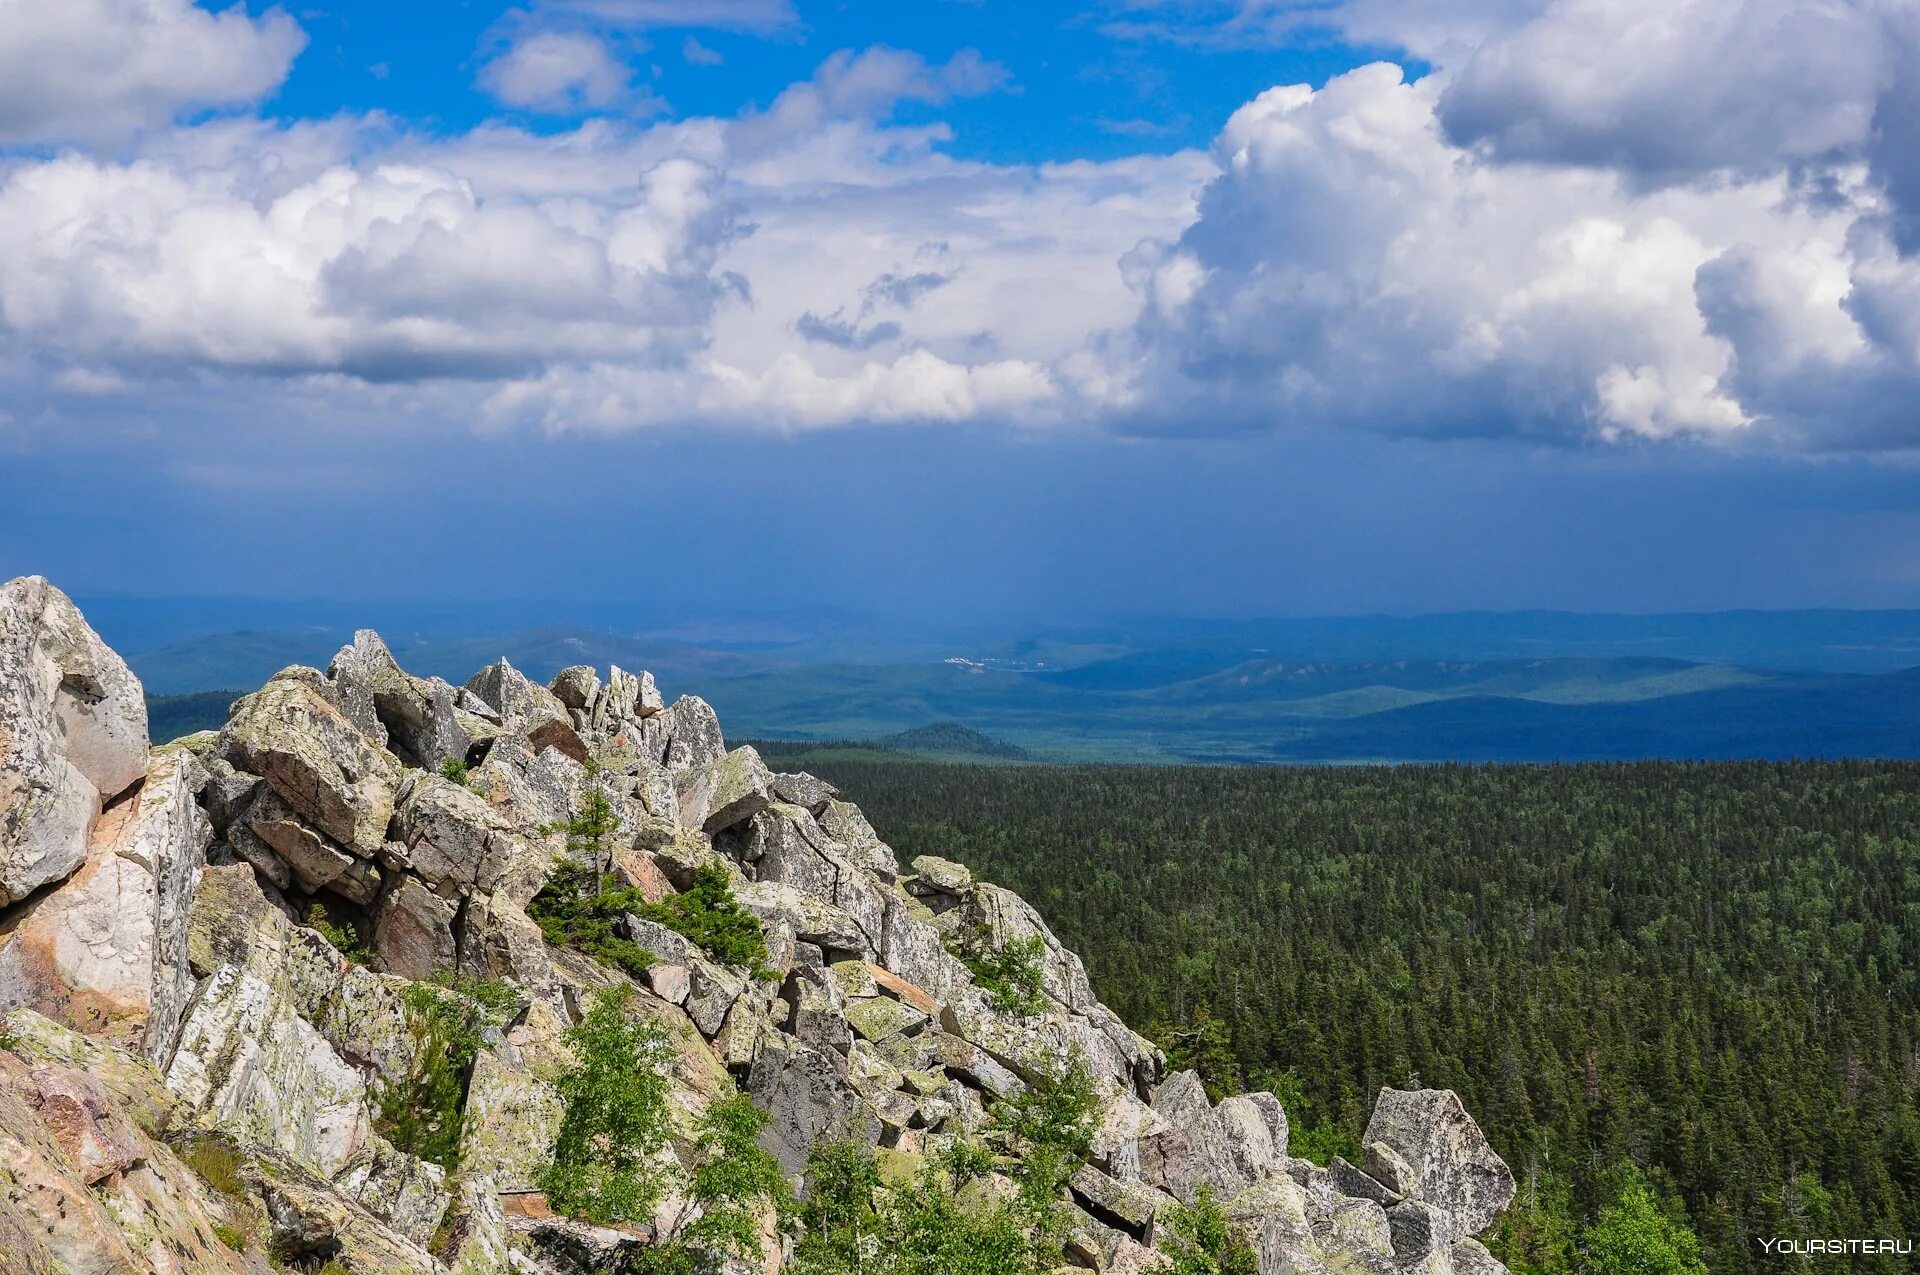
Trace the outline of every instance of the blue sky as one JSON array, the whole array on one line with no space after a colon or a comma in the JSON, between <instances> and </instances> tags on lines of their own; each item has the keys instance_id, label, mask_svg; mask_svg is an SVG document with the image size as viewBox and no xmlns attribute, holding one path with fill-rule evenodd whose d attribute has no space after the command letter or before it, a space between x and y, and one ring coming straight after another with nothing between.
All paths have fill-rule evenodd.
<instances>
[{"instance_id":1,"label":"blue sky","mask_svg":"<svg viewBox=\"0 0 1920 1275\"><path fill-rule=\"evenodd\" d=\"M943 118L955 132L948 153L995 163L1057 161L1203 148L1237 107L1274 83L1322 82L1367 57L1335 37L1307 39L1292 47L1237 42L1205 46L1114 33L1126 10L1061 3L1010 3L1005 0L924 0L920 3L848 0L793 9L793 20L719 28L700 24L699 5L687 5L685 22L646 26L615 37L641 80L662 100L665 111L682 116L724 116L771 101L789 85L807 78L828 52L882 45L911 50L939 63L964 50L979 51L1007 69L1007 91L961 100L938 112L923 106L904 113L907 120ZM566 129L575 115L508 110L476 85L477 70L520 24L502 5L436 0L403 5L354 0L297 10L311 44L266 110L285 119L382 110L451 133L505 116L546 132Z\"/></svg>"},{"instance_id":2,"label":"blue sky","mask_svg":"<svg viewBox=\"0 0 1920 1275\"><path fill-rule=\"evenodd\" d=\"M1069 0L1043 5L991 0L554 0L222 6L181 0L0 0L0 573L43 571L78 594L584 598L612 590L698 615L817 606L923 621L1066 622L1112 614L1246 615L1537 607L1604 609L1920 605L1920 16L1873 0Z\"/></svg>"}]
</instances>

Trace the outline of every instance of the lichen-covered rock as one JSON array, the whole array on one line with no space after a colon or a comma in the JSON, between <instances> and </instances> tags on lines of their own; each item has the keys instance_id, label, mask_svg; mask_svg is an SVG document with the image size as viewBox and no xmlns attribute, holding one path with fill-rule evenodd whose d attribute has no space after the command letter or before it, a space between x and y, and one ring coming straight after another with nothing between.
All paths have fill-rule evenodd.
<instances>
[{"instance_id":1,"label":"lichen-covered rock","mask_svg":"<svg viewBox=\"0 0 1920 1275\"><path fill-rule=\"evenodd\" d=\"M760 1141L791 1176L803 1173L809 1153L816 1145L845 1140L868 1147L877 1146L882 1132L879 1117L851 1085L846 1059L833 1052L813 1049L794 1042L764 1044L754 1061L747 1088L755 1103L768 1113L769 1121Z\"/></svg>"},{"instance_id":2,"label":"lichen-covered rock","mask_svg":"<svg viewBox=\"0 0 1920 1275\"><path fill-rule=\"evenodd\" d=\"M25 898L42 886L67 878L87 857L89 831L104 801L123 792L145 774L148 748L146 711L142 689L123 661L96 635L67 597L41 577L24 577L0 586L0 907Z\"/></svg>"},{"instance_id":3,"label":"lichen-covered rock","mask_svg":"<svg viewBox=\"0 0 1920 1275\"><path fill-rule=\"evenodd\" d=\"M128 1121L112 1089L90 1072L30 1064L0 1050L0 1180L0 1270L27 1275L248 1275L249 1266L215 1236L215 1205L197 1181L164 1145ZM60 1029L28 1012L13 1016L20 1030L36 1034ZM134 1059L119 1053L117 1067L139 1069Z\"/></svg>"},{"instance_id":4,"label":"lichen-covered rock","mask_svg":"<svg viewBox=\"0 0 1920 1275\"><path fill-rule=\"evenodd\" d=\"M456 690L440 679L420 679L404 673L377 632L362 630L334 657L327 674L338 690L341 709L371 741L385 746L408 765L436 771L445 761L464 758L472 740L456 712Z\"/></svg>"},{"instance_id":5,"label":"lichen-covered rock","mask_svg":"<svg viewBox=\"0 0 1920 1275\"><path fill-rule=\"evenodd\" d=\"M747 821L772 804L772 775L755 749L743 746L715 761L678 771L679 821L683 827L698 830L710 836Z\"/></svg>"},{"instance_id":6,"label":"lichen-covered rock","mask_svg":"<svg viewBox=\"0 0 1920 1275\"><path fill-rule=\"evenodd\" d=\"M1186 1070L1172 1075L1154 1092L1152 1105L1167 1127L1140 1142L1141 1174L1144 1180L1191 1204L1203 1186L1220 1198L1230 1198L1257 1180L1245 1172L1237 1156L1234 1135L1213 1108L1196 1073Z\"/></svg>"},{"instance_id":7,"label":"lichen-covered rock","mask_svg":"<svg viewBox=\"0 0 1920 1275\"><path fill-rule=\"evenodd\" d=\"M285 993L234 965L218 970L203 988L185 1025L165 1079L204 1128L229 1130L262 1145L277 1148L324 1178L341 1171L363 1146L370 1130L365 1076L337 1053L319 1031L297 1014Z\"/></svg>"},{"instance_id":8,"label":"lichen-covered rock","mask_svg":"<svg viewBox=\"0 0 1920 1275\"><path fill-rule=\"evenodd\" d=\"M137 794L109 810L94 831L86 864L58 890L30 901L0 945L0 1012L26 1005L73 1027L109 1037L159 1062L169 1056L194 985L187 954L188 915L211 829L194 800L195 760L178 750L156 754L150 775Z\"/></svg>"},{"instance_id":9,"label":"lichen-covered rock","mask_svg":"<svg viewBox=\"0 0 1920 1275\"><path fill-rule=\"evenodd\" d=\"M511 731L527 732L548 720L568 721L566 706L549 690L534 683L506 660L502 659L474 674L465 684L465 688L492 709L502 726Z\"/></svg>"},{"instance_id":10,"label":"lichen-covered rock","mask_svg":"<svg viewBox=\"0 0 1920 1275\"><path fill-rule=\"evenodd\" d=\"M556 1090L524 1065L512 1062L492 1051L483 1051L477 1058L471 1078L461 1142L462 1172L487 1176L503 1191L537 1189L540 1172L551 1156L552 1145L565 1111Z\"/></svg>"},{"instance_id":11,"label":"lichen-covered rock","mask_svg":"<svg viewBox=\"0 0 1920 1275\"><path fill-rule=\"evenodd\" d=\"M274 677L261 690L238 701L221 735L221 753L236 769L258 775L318 833L369 858L383 843L402 774L397 760L370 741L323 693L316 678L290 669Z\"/></svg>"},{"instance_id":12,"label":"lichen-covered rock","mask_svg":"<svg viewBox=\"0 0 1920 1275\"><path fill-rule=\"evenodd\" d=\"M1382 1088L1363 1140L1383 1143L1405 1161L1413 1173L1413 1182L1402 1188L1404 1194L1444 1208L1453 1215L1462 1236L1481 1234L1513 1199L1516 1184L1509 1168L1487 1143L1485 1137L1452 1090L1402 1090Z\"/></svg>"},{"instance_id":13,"label":"lichen-covered rock","mask_svg":"<svg viewBox=\"0 0 1920 1275\"><path fill-rule=\"evenodd\" d=\"M648 717L643 724L642 753L670 772L679 772L713 764L727 754L718 718L709 704L698 696L683 696L664 710Z\"/></svg>"},{"instance_id":14,"label":"lichen-covered rock","mask_svg":"<svg viewBox=\"0 0 1920 1275\"><path fill-rule=\"evenodd\" d=\"M454 931L457 914L455 904L410 876L382 897L375 922L374 944L383 968L403 977L418 980L430 979L435 973L454 970L459 956Z\"/></svg>"}]
</instances>

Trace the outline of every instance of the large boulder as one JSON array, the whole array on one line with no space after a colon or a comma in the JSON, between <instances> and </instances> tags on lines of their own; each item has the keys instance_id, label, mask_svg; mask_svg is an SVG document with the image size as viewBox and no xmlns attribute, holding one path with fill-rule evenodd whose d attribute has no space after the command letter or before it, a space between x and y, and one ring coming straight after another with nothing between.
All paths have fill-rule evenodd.
<instances>
[{"instance_id":1,"label":"large boulder","mask_svg":"<svg viewBox=\"0 0 1920 1275\"><path fill-rule=\"evenodd\" d=\"M1512 1200L1517 1187L1509 1167L1489 1146L1485 1137L1452 1090L1402 1090L1382 1088L1363 1140L1368 1143L1382 1142L1410 1166L1414 1181L1398 1187L1403 1193L1451 1212L1459 1235L1470 1236L1484 1232Z\"/></svg>"},{"instance_id":2,"label":"large boulder","mask_svg":"<svg viewBox=\"0 0 1920 1275\"><path fill-rule=\"evenodd\" d=\"M276 675L261 690L238 701L220 737L220 752L235 769L263 777L275 793L317 832L364 857L372 857L384 841L402 774L398 761L374 743L327 697L325 682L311 671L295 668Z\"/></svg>"},{"instance_id":3,"label":"large boulder","mask_svg":"<svg viewBox=\"0 0 1920 1275\"><path fill-rule=\"evenodd\" d=\"M211 828L194 799L196 763L190 754L178 749L157 752L146 782L136 796L110 809L94 831L88 861L61 889L33 899L0 948L0 1012L26 1005L74 1028L107 1036L159 1063L169 1056L194 985L188 959L188 919Z\"/></svg>"},{"instance_id":4,"label":"large boulder","mask_svg":"<svg viewBox=\"0 0 1920 1275\"><path fill-rule=\"evenodd\" d=\"M877 1146L882 1132L879 1117L854 1089L849 1076L847 1060L836 1052L812 1049L790 1040L765 1044L754 1059L747 1088L756 1103L766 1111L770 1119L760 1141L789 1175L803 1174L809 1153L816 1145L849 1140L869 1148Z\"/></svg>"},{"instance_id":5,"label":"large boulder","mask_svg":"<svg viewBox=\"0 0 1920 1275\"><path fill-rule=\"evenodd\" d=\"M24 577L0 586L0 908L24 898L40 887L68 877L87 857L89 832L103 802L125 791L145 774L148 743L143 689L122 660L93 632L71 600L41 577Z\"/></svg>"},{"instance_id":6,"label":"large boulder","mask_svg":"<svg viewBox=\"0 0 1920 1275\"><path fill-rule=\"evenodd\" d=\"M535 683L503 658L476 673L466 683L464 688L489 706L507 729L527 732L548 721L569 721L565 705L549 690Z\"/></svg>"},{"instance_id":7,"label":"large boulder","mask_svg":"<svg viewBox=\"0 0 1920 1275\"><path fill-rule=\"evenodd\" d=\"M448 759L463 759L472 740L456 714L456 690L440 679L421 680L404 673L380 636L372 630L359 630L351 643L336 654L327 672L337 691L341 709L370 740L383 745L408 764L436 771Z\"/></svg>"}]
</instances>

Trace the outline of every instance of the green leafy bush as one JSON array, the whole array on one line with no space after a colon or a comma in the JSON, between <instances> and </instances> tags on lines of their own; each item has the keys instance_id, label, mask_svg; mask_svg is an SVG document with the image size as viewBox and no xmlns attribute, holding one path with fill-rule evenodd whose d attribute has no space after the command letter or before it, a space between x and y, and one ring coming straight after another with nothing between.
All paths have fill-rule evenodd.
<instances>
[{"instance_id":1,"label":"green leafy bush","mask_svg":"<svg viewBox=\"0 0 1920 1275\"><path fill-rule=\"evenodd\" d=\"M518 1008L519 993L509 984L491 980L460 980L445 984L413 983L402 996L416 1053L406 1079L381 1086L376 1095L376 1127L396 1148L442 1166L450 1172L458 1168L467 1087L485 1026L500 1026Z\"/></svg>"},{"instance_id":2,"label":"green leafy bush","mask_svg":"<svg viewBox=\"0 0 1920 1275\"><path fill-rule=\"evenodd\" d=\"M568 858L557 863L527 910L548 943L572 948L636 977L644 973L654 962L652 953L625 935L625 917L649 906L645 897L629 887L608 887L603 876L590 865Z\"/></svg>"},{"instance_id":3,"label":"green leafy bush","mask_svg":"<svg viewBox=\"0 0 1920 1275\"><path fill-rule=\"evenodd\" d=\"M316 900L309 908L306 919L308 925L351 962L361 965L371 965L375 959L375 954L357 922L350 919L337 923L326 904Z\"/></svg>"},{"instance_id":4,"label":"green leafy bush","mask_svg":"<svg viewBox=\"0 0 1920 1275\"><path fill-rule=\"evenodd\" d=\"M448 758L442 762L439 773L445 778L455 783L465 786L469 778L469 767L463 758Z\"/></svg>"},{"instance_id":5,"label":"green leafy bush","mask_svg":"<svg viewBox=\"0 0 1920 1275\"><path fill-rule=\"evenodd\" d=\"M967 967L996 1010L1024 1016L1041 1013L1046 1007L1040 961L1045 952L1044 940L1038 935L1010 940L996 948L977 932L970 932L956 945L955 954Z\"/></svg>"},{"instance_id":6,"label":"green leafy bush","mask_svg":"<svg viewBox=\"0 0 1920 1275\"><path fill-rule=\"evenodd\" d=\"M1172 1208L1168 1220L1169 1235L1159 1246L1172 1259L1165 1275L1258 1275L1260 1261L1241 1228L1232 1221L1214 1197L1210 1187L1201 1186L1192 1205Z\"/></svg>"},{"instance_id":7,"label":"green leafy bush","mask_svg":"<svg viewBox=\"0 0 1920 1275\"><path fill-rule=\"evenodd\" d=\"M1707 1268L1701 1259L1698 1240L1675 1210L1670 1211L1645 1181L1634 1175L1626 1181L1615 1203L1603 1208L1581 1237L1586 1259L1582 1269L1590 1275L1705 1275Z\"/></svg>"},{"instance_id":8,"label":"green leafy bush","mask_svg":"<svg viewBox=\"0 0 1920 1275\"><path fill-rule=\"evenodd\" d=\"M808 1162L806 1202L800 1215L804 1229L795 1246L793 1269L800 1275L1037 1275L1052 1268L1059 1246L1046 1243L1024 1202L961 1204L960 1189L991 1162L963 1145L936 1159L910 1183L883 1189L870 1149L842 1142L816 1149Z\"/></svg>"},{"instance_id":9,"label":"green leafy bush","mask_svg":"<svg viewBox=\"0 0 1920 1275\"><path fill-rule=\"evenodd\" d=\"M577 1061L554 1081L565 1106L551 1161L540 1181L554 1209L585 1221L602 1224L639 1221L648 1218L666 1187L666 1177L656 1158L672 1136L666 1078L673 1048L661 1027L630 1017L627 1007L631 992L622 986L595 993L582 1020L565 1034Z\"/></svg>"},{"instance_id":10,"label":"green leafy bush","mask_svg":"<svg viewBox=\"0 0 1920 1275\"><path fill-rule=\"evenodd\" d=\"M1094 1130L1097 1096L1092 1072L1077 1052L1054 1072L1038 1076L1012 1099L996 1104L994 1114L1001 1128L1011 1137L1017 1161L1014 1171L1025 1205L1038 1216L1049 1211L1058 1192L1088 1152Z\"/></svg>"},{"instance_id":11,"label":"green leafy bush","mask_svg":"<svg viewBox=\"0 0 1920 1275\"><path fill-rule=\"evenodd\" d=\"M749 968L757 977L768 978L775 976L766 967L768 952L760 920L738 904L726 871L714 863L696 869L687 888L655 904L642 903L635 914L682 934L713 959L723 964Z\"/></svg>"},{"instance_id":12,"label":"green leafy bush","mask_svg":"<svg viewBox=\"0 0 1920 1275\"><path fill-rule=\"evenodd\" d=\"M777 1161L759 1145L758 1137L769 1119L744 1096L734 1094L714 1100L703 1114L693 1142L694 1167L684 1190L698 1214L689 1209L643 1255L640 1265L645 1275L708 1275L726 1261L757 1268L765 1256L760 1222L769 1212L777 1222L791 1218L793 1196Z\"/></svg>"}]
</instances>

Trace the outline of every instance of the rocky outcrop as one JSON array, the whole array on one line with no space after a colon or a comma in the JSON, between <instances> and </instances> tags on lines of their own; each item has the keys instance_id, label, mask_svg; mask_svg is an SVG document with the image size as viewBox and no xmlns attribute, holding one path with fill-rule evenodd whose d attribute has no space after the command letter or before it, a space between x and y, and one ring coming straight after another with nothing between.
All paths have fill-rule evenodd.
<instances>
[{"instance_id":1,"label":"rocky outcrop","mask_svg":"<svg viewBox=\"0 0 1920 1275\"><path fill-rule=\"evenodd\" d=\"M1002 1105L1072 1064L1084 1066L1099 1100L1093 1145L1058 1200L1068 1261L1102 1272L1151 1272L1169 1212L1206 1194L1223 1202L1269 1272L1496 1275L1501 1267L1476 1240L1512 1196L1512 1178L1450 1091L1382 1091L1360 1160L1321 1167L1290 1156L1287 1114L1271 1093L1211 1097L1101 1003L1080 961L1025 901L950 861L923 856L906 868L855 804L815 776L775 773L751 747L728 749L713 708L693 695L666 704L650 674L570 668L542 688L501 660L458 686L406 674L379 636L363 631L322 671L291 667L236 703L223 730L148 752L139 686L57 590L28 579L0 589L0 867L0 1149L0 1249L42 1273L263 1271L265 1258L313 1269L335 1261L353 1275L536 1275L621 1267L636 1235L554 1219L537 1191L564 1108L553 1079L568 1060L565 1032L596 988L626 982L634 1009L660 1026L671 1055L670 1104L685 1140L708 1103L739 1088L768 1114L762 1144L796 1180L823 1141L854 1141L896 1176L961 1138L1001 1139ZM614 929L652 962L631 975L549 942L530 914L589 791L602 795L610 825L593 868L653 905L721 876L762 930L766 955L731 964L636 902ZM450 1065L420 1007L465 998L463 978L509 984L455 1078L458 1154L425 1161L394 1123L423 1067ZM973 974L990 953L1032 962L1034 993L1015 996ZM1012 1183L997 1173L968 1188L985 1200Z\"/></svg>"},{"instance_id":2,"label":"rocky outcrop","mask_svg":"<svg viewBox=\"0 0 1920 1275\"><path fill-rule=\"evenodd\" d=\"M26 577L0 586L0 907L24 899L43 886L66 879L87 858L90 835L104 803L125 792L145 774L148 739L142 689L123 661L94 634L70 600L41 577Z\"/></svg>"}]
</instances>

